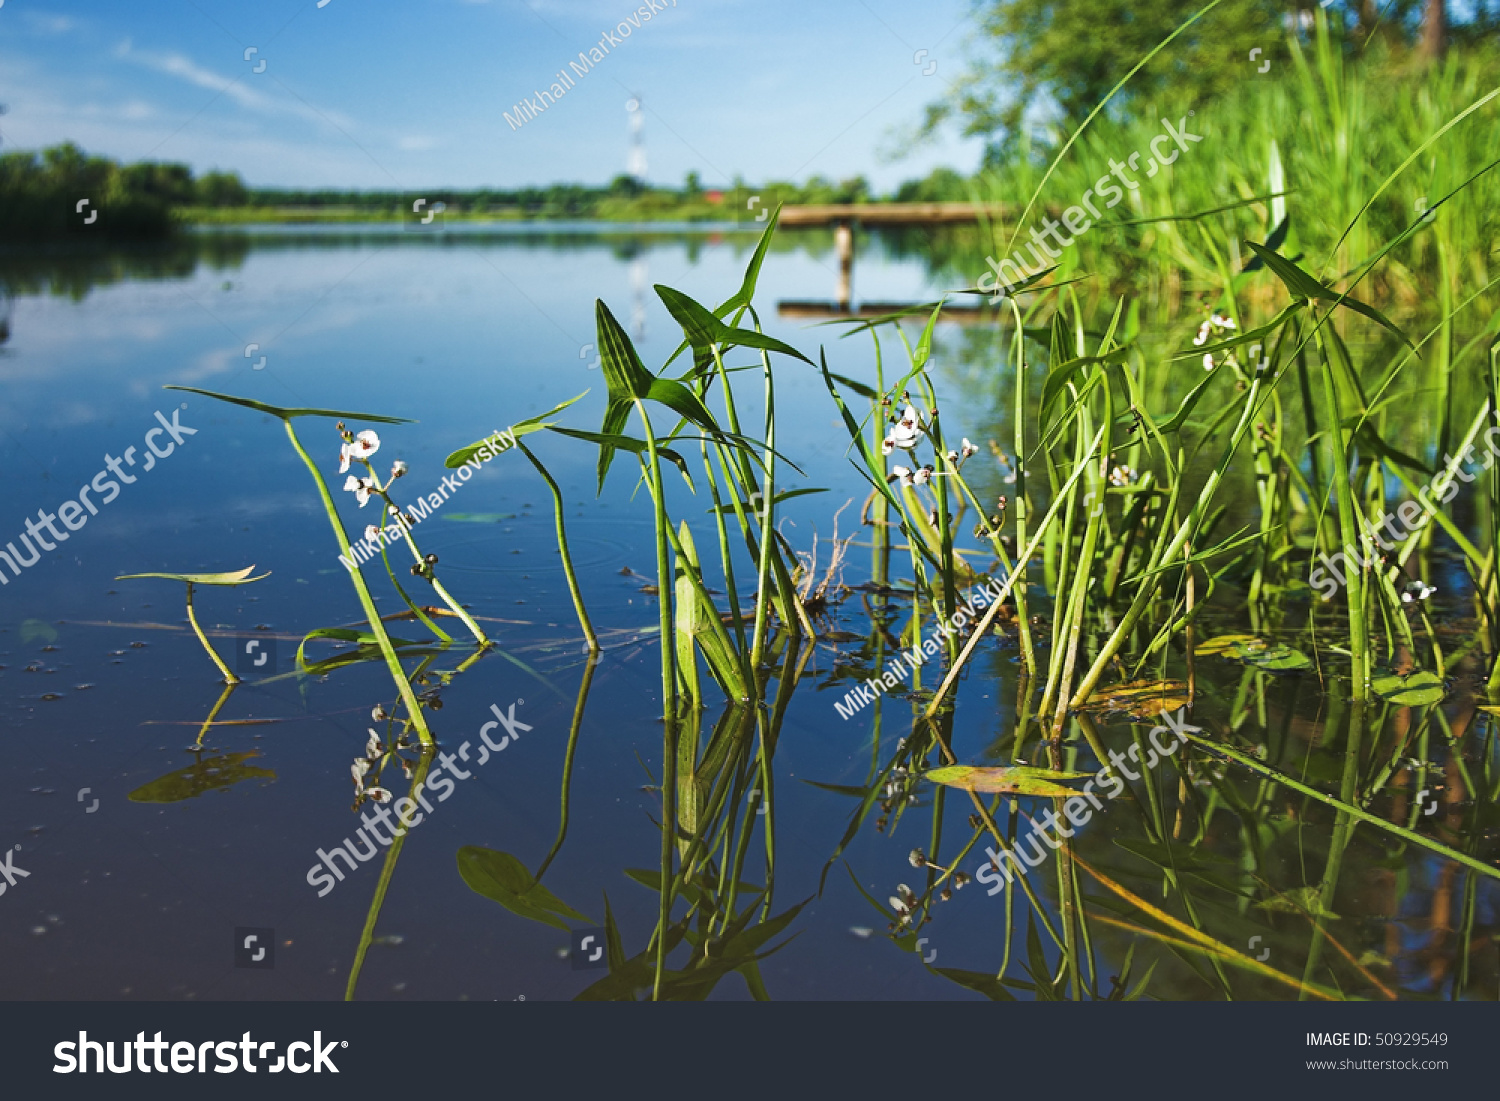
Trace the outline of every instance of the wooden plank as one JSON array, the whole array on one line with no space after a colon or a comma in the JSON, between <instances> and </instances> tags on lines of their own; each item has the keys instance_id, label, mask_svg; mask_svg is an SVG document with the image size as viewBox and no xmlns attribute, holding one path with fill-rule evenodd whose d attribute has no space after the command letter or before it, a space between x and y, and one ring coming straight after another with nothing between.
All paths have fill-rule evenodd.
<instances>
[{"instance_id":1,"label":"wooden plank","mask_svg":"<svg viewBox=\"0 0 1500 1101\"><path fill-rule=\"evenodd\" d=\"M784 300L777 303L778 316L786 320L807 320L866 319L882 316L905 309L917 303L881 302L869 302L853 308L843 307L838 303L806 300ZM972 306L949 304L940 316L942 321L964 325L997 323L1001 315L997 310L983 306ZM912 314L912 320L919 324L925 323L927 313Z\"/></svg>"},{"instance_id":2,"label":"wooden plank","mask_svg":"<svg viewBox=\"0 0 1500 1101\"><path fill-rule=\"evenodd\" d=\"M870 225L920 225L966 223L976 222L982 212L992 220L1002 220L1019 212L1012 204L979 204L963 202L935 202L931 203L876 203L803 205L783 206L779 224L784 227L828 225L843 221L856 221Z\"/></svg>"}]
</instances>

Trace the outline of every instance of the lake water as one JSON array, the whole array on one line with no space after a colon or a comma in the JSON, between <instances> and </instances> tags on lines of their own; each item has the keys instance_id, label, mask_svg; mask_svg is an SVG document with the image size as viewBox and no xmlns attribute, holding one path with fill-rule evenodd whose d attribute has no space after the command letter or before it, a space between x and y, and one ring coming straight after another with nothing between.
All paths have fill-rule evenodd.
<instances>
[{"instance_id":1,"label":"lake water","mask_svg":"<svg viewBox=\"0 0 1500 1101\"><path fill-rule=\"evenodd\" d=\"M372 227L256 232L110 256L8 257L9 337L0 347L0 462L6 485L0 548L135 450L116 497L93 485L97 513L67 513L79 525L16 577L0 562L0 695L8 767L0 775L0 846L24 872L0 900L4 998L321 999L342 998L382 865L365 862L321 897L307 879L319 856L359 830L349 771L392 684L377 662L297 677L292 655L307 632L361 618L311 480L274 417L161 388L182 383L281 405L354 409L416 420L380 428L378 466L399 458L411 467L397 493L437 491L448 452L588 391L561 419L575 428L598 428L605 390L592 348L596 296L630 328L646 365L657 370L682 337L650 286L667 283L712 306L737 289L756 236L730 227L679 233L590 226L433 235ZM405 839L358 983L361 999L571 999L605 973L575 966L568 932L504 909L464 884L455 855L467 845L507 852L534 871L557 837L565 751L586 666L556 547L549 491L519 453L491 461L416 531L444 580L500 644L444 687L431 723L444 751L474 742L496 706L532 728L466 779ZM808 900L758 971L772 998L928 999L981 997L938 968L995 972L1008 898L973 884L935 907L919 943L891 941L879 903L922 876L907 854L934 850L935 817L952 838L967 837L967 803L935 804L930 786L882 831L867 821L826 873L860 800L851 796L908 729L904 702L886 702L878 745L870 710L845 721L832 706L849 689L850 642L871 630L858 593L835 611L786 712L776 745L774 915ZM657 895L625 872L659 867L661 732L653 549L650 503L622 460L596 498L594 448L544 432L527 440L563 488L571 544L592 619L610 643L589 684L572 765L567 836L545 876L547 889L597 926L607 901L629 956L643 951L656 920ZM1456 948L1434 915L1456 889L1449 864L1360 833L1345 861L1337 939L1398 960L1405 993L1439 991ZM1267 858L1257 871L1287 890L1319 884L1332 814L1289 799L1281 816L1235 833L1227 807L1202 845L1200 919L1235 949L1307 955L1307 924L1299 914L1254 909L1234 894L1247 850ZM778 445L805 473L783 471L782 487L828 489L788 502L783 533L797 549L826 548L836 508L847 536L868 489L847 461L847 435L816 371L778 360ZM1310 677L1269 679L1250 705L1238 668L1211 681L1195 723L1254 728L1267 756L1336 791L1342 750L1321 689ZM827 236L790 236L767 259L756 301L764 328L844 375L874 383L870 340L778 317L775 301L830 298L837 266ZM991 330L941 327L936 366L948 437L1008 440L1008 381ZM962 680L953 744L960 761L1009 764L1017 694L1015 649L1000 644ZM1080 833L1080 854L1161 905L1163 874L1144 832L1148 799L1135 793ZM181 585L117 574L240 570L271 573L250 587L198 589L195 609L227 662L253 662L195 751L193 745L224 687L185 623ZM861 300L922 302L953 285L863 239L854 290ZM372 519L338 488L339 439L330 420L296 422L354 533ZM1206 964L1169 959L1152 990L1164 997L1214 996ZM235 966L236 929L274 930L274 969ZM714 552L707 501L676 486L672 505ZM1093 946L1104 991L1131 938L1113 927ZM170 455L147 460L159 416L184 426ZM1464 897L1489 929L1496 899L1486 880ZM852 549L845 582L868 579L868 534ZM1454 751L1488 774L1491 736ZM726 975L709 996L749 998L744 978ZM401 610L394 592L367 567L383 612ZM1046 865L1032 875L1043 898L1056 898L1056 874ZM978 477L984 497L1006 492L999 467ZM1465 835L1488 838L1495 822L1487 804ZM458 645L432 662L451 672L473 649ZM759 840L745 874L766 883ZM1429 755L1458 784L1437 736ZM419 624L398 622L393 634L426 638ZM888 367L906 357L887 336Z\"/></svg>"}]
</instances>

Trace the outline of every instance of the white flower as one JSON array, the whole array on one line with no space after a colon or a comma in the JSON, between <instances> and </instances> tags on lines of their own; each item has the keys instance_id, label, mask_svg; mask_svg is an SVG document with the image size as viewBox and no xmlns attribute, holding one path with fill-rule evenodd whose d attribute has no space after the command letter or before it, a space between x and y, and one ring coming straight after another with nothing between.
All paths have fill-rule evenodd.
<instances>
[{"instance_id":1,"label":"white flower","mask_svg":"<svg viewBox=\"0 0 1500 1101\"><path fill-rule=\"evenodd\" d=\"M1210 322L1206 321L1200 325L1196 336L1193 341L1194 346L1202 346L1208 339L1210 328Z\"/></svg>"},{"instance_id":2,"label":"white flower","mask_svg":"<svg viewBox=\"0 0 1500 1101\"><path fill-rule=\"evenodd\" d=\"M398 478L404 476L408 470L408 466L406 461L398 460L392 463L391 474L391 478Z\"/></svg>"},{"instance_id":3,"label":"white flower","mask_svg":"<svg viewBox=\"0 0 1500 1101\"><path fill-rule=\"evenodd\" d=\"M1135 479L1135 471L1127 465L1117 465L1110 471L1109 480L1112 485L1119 487L1128 485Z\"/></svg>"},{"instance_id":4,"label":"white flower","mask_svg":"<svg viewBox=\"0 0 1500 1101\"><path fill-rule=\"evenodd\" d=\"M931 466L924 466L911 473L911 484L918 485L929 484L935 473Z\"/></svg>"},{"instance_id":5,"label":"white flower","mask_svg":"<svg viewBox=\"0 0 1500 1101\"><path fill-rule=\"evenodd\" d=\"M1437 589L1421 581L1413 581L1407 585L1402 593L1401 598L1404 603L1420 602L1428 599Z\"/></svg>"},{"instance_id":6,"label":"white flower","mask_svg":"<svg viewBox=\"0 0 1500 1101\"><path fill-rule=\"evenodd\" d=\"M364 759L356 759L351 766L351 772L356 786L362 786L364 777L371 767L369 761Z\"/></svg>"},{"instance_id":7,"label":"white flower","mask_svg":"<svg viewBox=\"0 0 1500 1101\"><path fill-rule=\"evenodd\" d=\"M959 450L950 450L947 454L948 461L955 466L961 465L963 461L978 451L978 447L974 445L965 437Z\"/></svg>"},{"instance_id":8,"label":"white flower","mask_svg":"<svg viewBox=\"0 0 1500 1101\"><path fill-rule=\"evenodd\" d=\"M364 534L367 541L373 542L377 541L381 533L381 527L370 523L365 529Z\"/></svg>"},{"instance_id":9,"label":"white flower","mask_svg":"<svg viewBox=\"0 0 1500 1101\"><path fill-rule=\"evenodd\" d=\"M895 445L893 437L888 435L882 442L881 449L882 456L889 456L895 450Z\"/></svg>"},{"instance_id":10,"label":"white flower","mask_svg":"<svg viewBox=\"0 0 1500 1101\"><path fill-rule=\"evenodd\" d=\"M912 472L904 466L900 465L895 465L887 479L887 482L899 480L899 484L903 486L909 486L913 485L913 479Z\"/></svg>"},{"instance_id":11,"label":"white flower","mask_svg":"<svg viewBox=\"0 0 1500 1101\"><path fill-rule=\"evenodd\" d=\"M372 758L379 757L381 746L378 734L373 728L369 728L369 737L365 750L365 758Z\"/></svg>"},{"instance_id":12,"label":"white flower","mask_svg":"<svg viewBox=\"0 0 1500 1101\"><path fill-rule=\"evenodd\" d=\"M372 484L370 480L349 475L343 487L346 491L354 492L359 505L363 508L371 494Z\"/></svg>"},{"instance_id":13,"label":"white flower","mask_svg":"<svg viewBox=\"0 0 1500 1101\"><path fill-rule=\"evenodd\" d=\"M1210 372L1215 366L1213 356L1209 353L1205 353L1203 357L1203 369Z\"/></svg>"},{"instance_id":14,"label":"white flower","mask_svg":"<svg viewBox=\"0 0 1500 1101\"><path fill-rule=\"evenodd\" d=\"M391 801L392 797L391 792L377 786L369 788L366 794L372 799L378 803L385 803Z\"/></svg>"},{"instance_id":15,"label":"white flower","mask_svg":"<svg viewBox=\"0 0 1500 1101\"><path fill-rule=\"evenodd\" d=\"M894 448L909 450L915 447L925 433L917 409L909 404L900 419L893 427L888 438Z\"/></svg>"},{"instance_id":16,"label":"white flower","mask_svg":"<svg viewBox=\"0 0 1500 1101\"><path fill-rule=\"evenodd\" d=\"M903 915L907 913L910 908L902 899L895 896L888 897L888 902L893 910L899 915Z\"/></svg>"},{"instance_id":17,"label":"white flower","mask_svg":"<svg viewBox=\"0 0 1500 1101\"><path fill-rule=\"evenodd\" d=\"M1217 330L1234 330L1238 327L1232 319L1216 311L1211 317L1209 323Z\"/></svg>"},{"instance_id":18,"label":"white flower","mask_svg":"<svg viewBox=\"0 0 1500 1101\"><path fill-rule=\"evenodd\" d=\"M371 430L364 430L357 434L353 440L342 445L340 473L346 473L349 468L351 459L364 461L376 452L381 444L376 433Z\"/></svg>"}]
</instances>

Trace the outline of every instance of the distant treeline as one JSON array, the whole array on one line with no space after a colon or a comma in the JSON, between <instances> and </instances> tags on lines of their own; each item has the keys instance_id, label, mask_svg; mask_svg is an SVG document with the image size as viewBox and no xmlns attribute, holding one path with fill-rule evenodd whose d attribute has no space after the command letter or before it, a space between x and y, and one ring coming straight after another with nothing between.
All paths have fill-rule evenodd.
<instances>
[{"instance_id":1,"label":"distant treeline","mask_svg":"<svg viewBox=\"0 0 1500 1101\"><path fill-rule=\"evenodd\" d=\"M556 184L544 187L459 189L433 188L421 192L315 189L251 189L244 206L339 206L403 209L416 197L443 202L450 208L474 213L515 211L532 217L576 217L605 216L628 209L643 213L680 211L690 207L747 209L748 200L759 195L762 203L824 204L829 203L962 200L969 197L968 183L959 173L941 167L924 179L909 181L887 196L878 196L862 176L835 182L816 176L802 184L771 182L756 187L738 179L723 188L705 188L696 173L689 173L682 188L651 186L627 175L617 176L609 185L594 187L577 184Z\"/></svg>"},{"instance_id":2,"label":"distant treeline","mask_svg":"<svg viewBox=\"0 0 1500 1101\"><path fill-rule=\"evenodd\" d=\"M84 233L113 237L160 237L171 231L177 210L191 206L231 206L245 203L248 193L236 175L212 172L195 179L187 165L164 163L121 164L104 158L88 156L70 143L35 152L14 152L0 155L0 241L43 240Z\"/></svg>"},{"instance_id":3,"label":"distant treeline","mask_svg":"<svg viewBox=\"0 0 1500 1101\"><path fill-rule=\"evenodd\" d=\"M296 219L302 214L317 219L397 218L409 213L416 198L426 199L426 211L441 201L451 215L509 218L693 221L743 219L777 203L823 203L960 200L969 197L969 182L949 169L938 169L924 179L907 182L887 197L876 196L863 176L837 182L815 177L802 184L770 183L755 188L739 180L724 188L703 187L696 173L689 173L681 188L653 186L623 174L604 187L568 184L512 189L434 189L407 192L327 189L248 188L236 173L211 172L196 178L187 165L149 162L126 165L86 154L70 143L39 151L0 154L0 243L95 237L163 237L182 223Z\"/></svg>"}]
</instances>

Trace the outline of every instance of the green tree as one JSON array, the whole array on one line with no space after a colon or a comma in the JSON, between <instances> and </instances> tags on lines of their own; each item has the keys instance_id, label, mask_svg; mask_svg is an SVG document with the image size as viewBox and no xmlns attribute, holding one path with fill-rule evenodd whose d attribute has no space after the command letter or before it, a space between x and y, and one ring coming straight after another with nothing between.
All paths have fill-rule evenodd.
<instances>
[{"instance_id":1,"label":"green tree","mask_svg":"<svg viewBox=\"0 0 1500 1101\"><path fill-rule=\"evenodd\" d=\"M999 148L1015 136L1024 119L1040 111L1058 115L1068 125L1077 125L1142 58L1204 7L1208 0L1162 0L1148 5L1136 0L975 0L978 51L946 97L927 108L922 130L929 134L949 121L958 122L964 134L990 138L992 163L1000 156ZM1414 50L1425 59L1437 59L1449 42L1473 42L1493 35L1496 25L1489 0L1475 0L1466 9L1462 26L1448 26L1452 13L1441 0L1337 0L1325 8L1316 0L1221 0L1217 7L1192 23L1131 79L1111 103L1111 110L1128 111L1133 101L1169 99L1201 103L1254 76L1251 50L1259 50L1258 58L1285 57L1285 35L1305 32L1320 10L1338 31L1350 55L1363 54L1374 39L1398 54Z\"/></svg>"},{"instance_id":2,"label":"green tree","mask_svg":"<svg viewBox=\"0 0 1500 1101\"><path fill-rule=\"evenodd\" d=\"M197 180L195 186L195 201L199 206L220 207L234 207L246 205L248 192L238 174L232 173L209 172Z\"/></svg>"}]
</instances>

